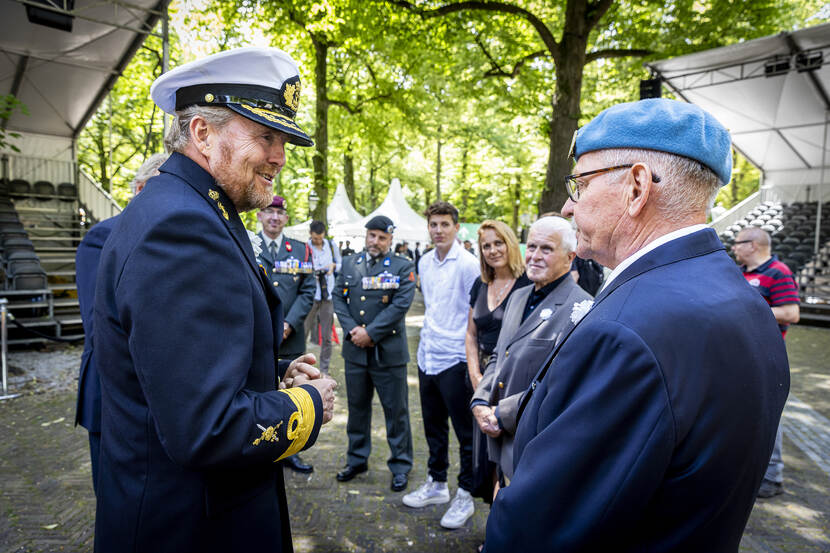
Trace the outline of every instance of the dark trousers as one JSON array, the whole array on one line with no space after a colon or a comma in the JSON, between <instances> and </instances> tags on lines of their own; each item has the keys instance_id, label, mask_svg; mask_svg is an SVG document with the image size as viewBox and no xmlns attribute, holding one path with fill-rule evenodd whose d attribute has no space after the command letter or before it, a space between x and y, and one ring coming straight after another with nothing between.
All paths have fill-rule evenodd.
<instances>
[{"instance_id":1,"label":"dark trousers","mask_svg":"<svg viewBox=\"0 0 830 553\"><path fill-rule=\"evenodd\" d=\"M470 492L473 488L472 455L473 417L469 406L472 396L472 390L467 379L467 362L461 362L436 375L428 375L419 369L419 388L425 433L429 449L428 469L434 481L446 482L449 463L448 449L449 439L448 416L451 421L459 444L460 468L458 479L458 486Z\"/></svg>"},{"instance_id":2,"label":"dark trousers","mask_svg":"<svg viewBox=\"0 0 830 553\"><path fill-rule=\"evenodd\" d=\"M377 391L385 416L387 439L391 455L386 463L393 474L407 473L412 469L413 449L408 408L408 395L406 366L387 367L383 368L377 366L373 356L369 355L369 366L361 366L346 361L345 369L348 409L347 434L349 443L346 463L352 467L366 463L371 451L371 422L373 393Z\"/></svg>"},{"instance_id":3,"label":"dark trousers","mask_svg":"<svg viewBox=\"0 0 830 553\"><path fill-rule=\"evenodd\" d=\"M97 476L98 472L101 438L101 432L89 432L90 457L91 461L93 489L97 497Z\"/></svg>"}]
</instances>

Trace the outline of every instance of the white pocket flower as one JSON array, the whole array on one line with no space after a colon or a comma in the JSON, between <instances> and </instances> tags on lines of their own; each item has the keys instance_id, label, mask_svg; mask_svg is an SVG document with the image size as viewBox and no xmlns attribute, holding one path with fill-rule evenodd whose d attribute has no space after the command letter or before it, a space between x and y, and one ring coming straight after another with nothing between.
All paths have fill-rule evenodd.
<instances>
[{"instance_id":1,"label":"white pocket flower","mask_svg":"<svg viewBox=\"0 0 830 553\"><path fill-rule=\"evenodd\" d=\"M257 257L261 254L262 250L261 243L262 245L262 239L255 233L251 231L246 229L247 233L253 249L255 257Z\"/></svg>"},{"instance_id":2,"label":"white pocket flower","mask_svg":"<svg viewBox=\"0 0 830 553\"><path fill-rule=\"evenodd\" d=\"M574 303L570 317L572 323L577 324L588 312L591 308L594 302L593 300L584 300L580 302Z\"/></svg>"}]
</instances>

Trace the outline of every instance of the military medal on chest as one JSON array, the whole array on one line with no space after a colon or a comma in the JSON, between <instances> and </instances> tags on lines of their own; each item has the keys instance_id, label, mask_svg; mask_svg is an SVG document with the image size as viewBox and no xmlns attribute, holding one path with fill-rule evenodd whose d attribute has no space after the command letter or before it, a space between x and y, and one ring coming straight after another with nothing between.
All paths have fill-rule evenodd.
<instances>
[{"instance_id":1,"label":"military medal on chest","mask_svg":"<svg viewBox=\"0 0 830 553\"><path fill-rule=\"evenodd\" d=\"M400 278L398 275L394 275L386 271L376 276L368 276L362 278L362 285L364 290L379 290L398 289L400 285Z\"/></svg>"}]
</instances>

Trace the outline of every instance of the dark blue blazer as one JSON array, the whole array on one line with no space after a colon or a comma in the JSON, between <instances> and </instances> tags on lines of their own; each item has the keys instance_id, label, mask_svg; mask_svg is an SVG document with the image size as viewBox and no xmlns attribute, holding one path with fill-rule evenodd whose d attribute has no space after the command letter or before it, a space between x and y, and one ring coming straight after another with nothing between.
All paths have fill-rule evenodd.
<instances>
[{"instance_id":1,"label":"dark blue blazer","mask_svg":"<svg viewBox=\"0 0 830 553\"><path fill-rule=\"evenodd\" d=\"M102 253L95 298L95 353L102 384L102 436L94 549L99 552L163 552L292 551L281 466L276 460L312 445L321 425L322 404L319 393L311 386L278 392L277 350L282 332L281 304L263 270L257 265L249 239L232 202L207 172L185 156L173 154L119 217Z\"/></svg>"},{"instance_id":2,"label":"dark blue blazer","mask_svg":"<svg viewBox=\"0 0 830 553\"><path fill-rule=\"evenodd\" d=\"M75 259L77 291L85 338L79 377L75 425L79 424L91 432L100 433L101 419L101 393L99 377L93 355L93 343L94 335L93 312L96 277L102 249L118 217L116 216L96 223L86 234L78 247Z\"/></svg>"},{"instance_id":3,"label":"dark blue blazer","mask_svg":"<svg viewBox=\"0 0 830 553\"><path fill-rule=\"evenodd\" d=\"M736 552L769 458L789 387L789 368L783 340L768 306L746 282L712 229L706 229L664 244L637 260L599 294L593 307L554 352L525 395L515 442L516 471L510 485L499 493L488 520L485 551L564 552L588 551L647 552Z\"/></svg>"}]
</instances>

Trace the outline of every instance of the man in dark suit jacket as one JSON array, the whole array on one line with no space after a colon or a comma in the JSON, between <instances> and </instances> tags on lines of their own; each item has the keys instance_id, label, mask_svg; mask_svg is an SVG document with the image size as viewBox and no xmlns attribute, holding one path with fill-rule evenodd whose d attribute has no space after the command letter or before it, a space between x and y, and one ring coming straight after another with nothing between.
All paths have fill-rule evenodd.
<instances>
[{"instance_id":1,"label":"man in dark suit jacket","mask_svg":"<svg viewBox=\"0 0 830 553\"><path fill-rule=\"evenodd\" d=\"M151 87L152 98L165 112L176 114L165 146L175 153L119 217L102 252L95 298L95 353L102 384L102 436L94 549L99 552L142 551L167 552L292 551L282 471L277 461L314 444L322 423L331 419L335 383L306 363L315 361L310 354L290 363L276 359L284 328L280 300L256 258L238 211L265 207L271 202L273 178L285 163L285 142L309 146L310 138L293 122L300 87L297 66L287 54L274 48L242 48L210 56L165 73Z\"/></svg>"},{"instance_id":2,"label":"man in dark suit jacket","mask_svg":"<svg viewBox=\"0 0 830 553\"><path fill-rule=\"evenodd\" d=\"M339 481L348 481L368 469L367 461L371 450L371 417L373 393L376 389L384 411L390 456L387 464L392 473L391 490L400 492L406 488L412 463L413 451L408 406L407 365L409 358L405 324L405 317L414 297L415 283L414 266L408 258L391 252L394 223L387 217L380 215L371 219L366 225L366 252L350 256L344 260L332 294L334 309L342 326L344 338L342 353L344 358L349 410L347 428L349 441L346 467L336 475Z\"/></svg>"},{"instance_id":3,"label":"man in dark suit jacket","mask_svg":"<svg viewBox=\"0 0 830 553\"><path fill-rule=\"evenodd\" d=\"M730 133L708 113L692 105L666 99L653 99L610 107L581 129L575 139L576 173L567 177L569 197L562 216L574 215L578 238L577 254L613 269L592 306L558 345L522 399L514 448L515 474L509 486L498 493L487 523L485 551L736 552L768 461L789 386L788 364L783 341L766 303L748 286L713 230L705 227L706 212L719 188L729 181L732 164Z\"/></svg>"},{"instance_id":4,"label":"man in dark suit jacket","mask_svg":"<svg viewBox=\"0 0 830 553\"><path fill-rule=\"evenodd\" d=\"M527 276L535 284L521 288L512 294L506 307L495 355L491 356L481 381L475 391L470 405L479 427L488 437L488 455L490 460L498 465L502 482L506 482L513 477L513 442L516 431L519 401L538 370L565 332L572 325L571 314L583 302L590 304L591 296L568 277L576 245L575 233L570 224L560 217L542 217L530 227L526 249Z\"/></svg>"},{"instance_id":5,"label":"man in dark suit jacket","mask_svg":"<svg viewBox=\"0 0 830 553\"><path fill-rule=\"evenodd\" d=\"M96 484L101 434L101 387L94 357L93 340L94 336L93 311L96 278L102 249L117 219L117 215L94 225L85 235L76 252L76 278L78 297L85 337L80 369L75 424L80 425L87 429L89 436L93 488L98 489ZM138 170L130 186L133 197L142 190L149 178L159 174L158 169L167 159L167 154L156 153L146 159Z\"/></svg>"},{"instance_id":6,"label":"man in dark suit jacket","mask_svg":"<svg viewBox=\"0 0 830 553\"><path fill-rule=\"evenodd\" d=\"M304 243L285 236L283 231L288 220L286 201L282 196L274 196L270 205L256 214L262 226L260 249L257 259L265 270L279 297L283 308L284 320L283 340L280 346L278 358L291 360L305 353L305 342L303 334L305 320L314 301L315 287L310 251ZM304 462L296 453L283 460L284 465L298 472L305 473L313 472L313 466Z\"/></svg>"}]
</instances>

